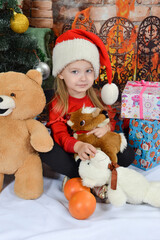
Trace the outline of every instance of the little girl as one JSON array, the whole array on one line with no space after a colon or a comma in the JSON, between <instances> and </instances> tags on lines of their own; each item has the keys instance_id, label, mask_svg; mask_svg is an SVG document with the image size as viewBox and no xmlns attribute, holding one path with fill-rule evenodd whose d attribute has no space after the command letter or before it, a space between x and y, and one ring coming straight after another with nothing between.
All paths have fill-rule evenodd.
<instances>
[{"instance_id":1,"label":"little girl","mask_svg":"<svg viewBox=\"0 0 160 240\"><path fill-rule=\"evenodd\" d=\"M110 61L105 46L99 37L93 33L78 29L74 29L66 32L57 38L54 50L53 51L53 74L56 78L55 83L55 95L49 106L49 120L48 125L51 129L55 144L52 150L48 153L42 153L40 154L42 161L49 165L53 170L69 177L69 178L78 177L78 164L74 159L73 154L77 153L81 160L87 160L89 155L96 155L96 148L90 144L76 140L71 134L70 130L66 123L67 121L67 114L75 111L81 108L85 105L85 107L95 107L104 108L98 99L92 87L94 80L99 76L100 64L106 66L106 69L109 85L112 86L111 82L112 74ZM134 151L128 146L123 153L118 152L118 164L125 167L129 166L134 161ZM106 123L106 126L97 128L87 134L94 134L99 138L103 136L108 131L110 131L110 125ZM112 103L112 95L114 95L114 89L109 89L107 93L109 96L109 102Z\"/></svg>"}]
</instances>

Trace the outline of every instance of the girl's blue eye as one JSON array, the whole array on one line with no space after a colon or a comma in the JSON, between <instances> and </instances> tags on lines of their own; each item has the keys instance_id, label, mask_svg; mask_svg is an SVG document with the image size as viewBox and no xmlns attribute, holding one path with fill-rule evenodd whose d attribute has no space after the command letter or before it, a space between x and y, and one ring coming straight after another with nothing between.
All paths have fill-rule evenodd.
<instances>
[{"instance_id":1,"label":"girl's blue eye","mask_svg":"<svg viewBox=\"0 0 160 240\"><path fill-rule=\"evenodd\" d=\"M73 70L72 72L73 74L77 74L79 72L77 70Z\"/></svg>"},{"instance_id":2,"label":"girl's blue eye","mask_svg":"<svg viewBox=\"0 0 160 240\"><path fill-rule=\"evenodd\" d=\"M89 69L85 72L90 73L94 70L90 69Z\"/></svg>"}]
</instances>

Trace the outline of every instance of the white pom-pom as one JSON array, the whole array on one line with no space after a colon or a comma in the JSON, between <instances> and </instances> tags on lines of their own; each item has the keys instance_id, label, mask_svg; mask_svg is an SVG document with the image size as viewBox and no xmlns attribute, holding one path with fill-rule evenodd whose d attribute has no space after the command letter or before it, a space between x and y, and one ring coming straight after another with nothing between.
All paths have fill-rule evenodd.
<instances>
[{"instance_id":1,"label":"white pom-pom","mask_svg":"<svg viewBox=\"0 0 160 240\"><path fill-rule=\"evenodd\" d=\"M118 87L113 83L109 84L106 84L102 87L101 94L102 101L107 105L111 105L115 103L117 101L119 93Z\"/></svg>"}]
</instances>

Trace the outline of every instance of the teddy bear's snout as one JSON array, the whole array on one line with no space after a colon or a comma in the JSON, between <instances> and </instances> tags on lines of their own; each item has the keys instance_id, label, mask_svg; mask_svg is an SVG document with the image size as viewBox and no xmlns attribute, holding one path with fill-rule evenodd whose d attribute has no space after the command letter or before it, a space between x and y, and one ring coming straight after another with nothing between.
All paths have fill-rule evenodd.
<instances>
[{"instance_id":1,"label":"teddy bear's snout","mask_svg":"<svg viewBox=\"0 0 160 240\"><path fill-rule=\"evenodd\" d=\"M0 95L0 116L6 116L10 114L13 110L15 107L15 102L11 97L3 95Z\"/></svg>"}]
</instances>

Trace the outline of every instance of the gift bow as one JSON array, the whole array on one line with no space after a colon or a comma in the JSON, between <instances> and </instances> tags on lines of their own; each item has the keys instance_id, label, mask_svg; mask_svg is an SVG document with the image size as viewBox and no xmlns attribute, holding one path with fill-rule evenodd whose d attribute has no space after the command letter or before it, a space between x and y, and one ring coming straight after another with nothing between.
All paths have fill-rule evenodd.
<instances>
[{"instance_id":1,"label":"gift bow","mask_svg":"<svg viewBox=\"0 0 160 240\"><path fill-rule=\"evenodd\" d=\"M140 81L128 82L128 85L135 86L150 87L158 87L159 86L158 82L150 82L142 80Z\"/></svg>"}]
</instances>

